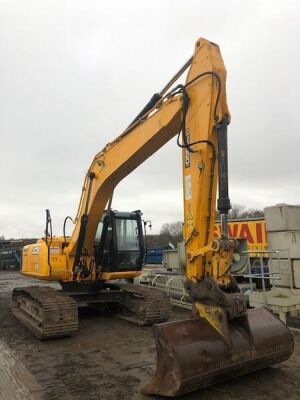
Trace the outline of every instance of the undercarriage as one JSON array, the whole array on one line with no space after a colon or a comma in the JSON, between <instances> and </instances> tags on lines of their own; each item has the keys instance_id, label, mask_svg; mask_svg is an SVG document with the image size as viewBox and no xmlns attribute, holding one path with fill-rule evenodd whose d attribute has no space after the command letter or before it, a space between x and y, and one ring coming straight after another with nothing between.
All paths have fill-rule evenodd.
<instances>
[{"instance_id":1,"label":"undercarriage","mask_svg":"<svg viewBox=\"0 0 300 400\"><path fill-rule=\"evenodd\" d=\"M96 308L110 314L114 314L120 317L140 325L150 325L167 321L169 317L171 308L169 299L166 294L155 289L124 283L118 285L100 282L100 284L90 281L83 284L76 282L67 282L62 283L62 289L58 290L48 287L42 287L34 286L19 288L14 288L12 296L12 309L13 313L34 335L40 339L47 339L71 335L78 330L78 307L89 307Z\"/></svg>"}]
</instances>

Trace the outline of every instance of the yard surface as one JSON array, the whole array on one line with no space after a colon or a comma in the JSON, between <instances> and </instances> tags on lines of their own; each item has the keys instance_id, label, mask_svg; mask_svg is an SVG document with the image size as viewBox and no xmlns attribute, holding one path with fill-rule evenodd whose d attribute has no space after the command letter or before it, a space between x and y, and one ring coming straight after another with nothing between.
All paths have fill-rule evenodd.
<instances>
[{"instance_id":1,"label":"yard surface","mask_svg":"<svg viewBox=\"0 0 300 400\"><path fill-rule=\"evenodd\" d=\"M112 399L125 400L147 400L139 391L154 373L156 352L151 327L140 327L115 317L105 317L94 311L87 309L80 310L80 319L79 330L73 337L41 342L16 320L10 309L10 295L13 287L42 283L21 276L18 272L2 271L0 275L0 400L35 400L39 399L52 400L108 400ZM293 356L286 362L252 374L197 392L180 397L183 400L235 400L255 399L268 400L293 400L300 399L300 333L294 333L295 347ZM173 318L180 319L186 317L189 311L173 308Z\"/></svg>"}]
</instances>

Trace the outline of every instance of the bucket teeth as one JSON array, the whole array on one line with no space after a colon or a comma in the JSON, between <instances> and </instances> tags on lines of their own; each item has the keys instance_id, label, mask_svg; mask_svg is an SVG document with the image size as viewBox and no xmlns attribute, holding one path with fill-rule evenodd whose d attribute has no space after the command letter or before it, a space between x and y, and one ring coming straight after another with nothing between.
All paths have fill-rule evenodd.
<instances>
[{"instance_id":1,"label":"bucket teeth","mask_svg":"<svg viewBox=\"0 0 300 400\"><path fill-rule=\"evenodd\" d=\"M275 363L281 362L289 358L293 351L293 338L288 328L267 310L263 308L250 310L247 313L248 321L236 319L229 322L230 347L222 334L215 329L206 319L199 317L156 325L153 328L157 351L157 365L155 374L149 383L143 388L142 392L147 395L159 395L172 397L210 386L223 381L257 370L265 368Z\"/></svg>"}]
</instances>

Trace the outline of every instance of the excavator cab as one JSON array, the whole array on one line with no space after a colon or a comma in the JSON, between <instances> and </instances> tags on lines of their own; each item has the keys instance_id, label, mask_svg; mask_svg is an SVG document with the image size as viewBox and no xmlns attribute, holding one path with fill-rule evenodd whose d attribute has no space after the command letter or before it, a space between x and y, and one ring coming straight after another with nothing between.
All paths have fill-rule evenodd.
<instances>
[{"instance_id":1,"label":"excavator cab","mask_svg":"<svg viewBox=\"0 0 300 400\"><path fill-rule=\"evenodd\" d=\"M126 212L122 212L107 210L103 215L97 229L94 245L94 252L96 265L101 266L101 270L106 272L133 271L137 271L141 270L144 256L144 244L142 226L141 215L141 211Z\"/></svg>"}]
</instances>

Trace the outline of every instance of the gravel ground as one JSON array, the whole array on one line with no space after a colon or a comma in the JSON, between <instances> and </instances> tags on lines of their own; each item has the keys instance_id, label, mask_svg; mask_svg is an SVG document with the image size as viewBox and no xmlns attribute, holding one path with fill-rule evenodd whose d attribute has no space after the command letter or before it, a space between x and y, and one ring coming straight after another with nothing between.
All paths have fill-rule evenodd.
<instances>
[{"instance_id":1,"label":"gravel ground","mask_svg":"<svg viewBox=\"0 0 300 400\"><path fill-rule=\"evenodd\" d=\"M140 388L151 378L155 368L155 347L150 327L140 327L115 317L105 317L94 311L88 309L80 310L79 332L72 337L40 342L24 327L15 319L10 310L10 298L12 287L42 283L21 276L18 272L0 272L0 400L36 400L40 399L51 400L94 400L119 399L147 400L140 392ZM300 333L294 333L295 349L293 356L287 361L279 365L197 392L180 397L181 400L235 400L255 399L268 400L296 400L300 399ZM173 318L186 318L188 311L174 307Z\"/></svg>"}]
</instances>

